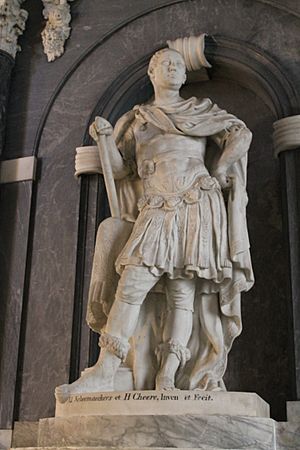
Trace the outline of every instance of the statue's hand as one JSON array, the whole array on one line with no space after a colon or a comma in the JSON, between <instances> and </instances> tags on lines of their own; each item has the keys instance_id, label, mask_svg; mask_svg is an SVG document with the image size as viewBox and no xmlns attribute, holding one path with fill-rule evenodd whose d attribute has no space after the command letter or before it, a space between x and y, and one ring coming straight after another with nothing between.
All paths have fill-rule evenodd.
<instances>
[{"instance_id":1,"label":"statue's hand","mask_svg":"<svg viewBox=\"0 0 300 450\"><path fill-rule=\"evenodd\" d=\"M227 175L226 171L218 169L215 171L214 171L213 175L218 181L222 189L228 190L229 189L232 187L232 179Z\"/></svg>"},{"instance_id":2,"label":"statue's hand","mask_svg":"<svg viewBox=\"0 0 300 450\"><path fill-rule=\"evenodd\" d=\"M92 138L96 141L99 139L99 135L103 135L108 136L112 135L113 131L113 129L110 123L105 119L101 117L97 116L94 121L91 125L89 129L89 133Z\"/></svg>"}]
</instances>

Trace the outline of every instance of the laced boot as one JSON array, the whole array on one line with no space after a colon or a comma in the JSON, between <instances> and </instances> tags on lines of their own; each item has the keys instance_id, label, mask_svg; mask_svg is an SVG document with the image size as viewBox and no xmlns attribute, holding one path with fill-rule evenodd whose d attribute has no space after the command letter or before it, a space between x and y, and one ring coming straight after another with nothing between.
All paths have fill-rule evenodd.
<instances>
[{"instance_id":1,"label":"laced boot","mask_svg":"<svg viewBox=\"0 0 300 450\"><path fill-rule=\"evenodd\" d=\"M121 338L109 334L103 331L100 336L99 343L101 350L99 358L97 362L93 367L86 369L78 380L70 384L66 384L56 387L55 394L57 400L64 402L73 394L93 393L97 392L110 391L114 391L114 379L116 372L122 361L125 361L128 351L130 347L128 342Z\"/></svg>"},{"instance_id":2,"label":"laced boot","mask_svg":"<svg viewBox=\"0 0 300 450\"><path fill-rule=\"evenodd\" d=\"M156 377L156 390L172 390L176 389L175 384L175 376L177 371L179 367L183 367L190 358L191 357L189 349L181 344L178 340L171 339L166 342L159 345L156 350L156 354L160 365L160 368Z\"/></svg>"}]
</instances>

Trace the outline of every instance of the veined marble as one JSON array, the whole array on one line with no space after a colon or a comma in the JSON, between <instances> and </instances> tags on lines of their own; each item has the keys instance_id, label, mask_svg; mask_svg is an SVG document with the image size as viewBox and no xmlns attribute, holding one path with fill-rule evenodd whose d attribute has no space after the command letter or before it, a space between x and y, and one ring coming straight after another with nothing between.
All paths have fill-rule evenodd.
<instances>
[{"instance_id":1,"label":"veined marble","mask_svg":"<svg viewBox=\"0 0 300 450\"><path fill-rule=\"evenodd\" d=\"M295 450L300 450L300 421L296 422L280 422L276 423L276 450L288 450L286 449Z\"/></svg>"},{"instance_id":2,"label":"veined marble","mask_svg":"<svg viewBox=\"0 0 300 450\"><path fill-rule=\"evenodd\" d=\"M76 447L89 446L135 447L171 447L194 448L225 448L230 449L253 448L257 450L270 450L275 448L275 422L271 419L264 418L221 416L197 416L193 415L177 416L153 416L81 416L66 418L44 419L40 421L38 445L42 447L51 446L71 446Z\"/></svg>"}]
</instances>

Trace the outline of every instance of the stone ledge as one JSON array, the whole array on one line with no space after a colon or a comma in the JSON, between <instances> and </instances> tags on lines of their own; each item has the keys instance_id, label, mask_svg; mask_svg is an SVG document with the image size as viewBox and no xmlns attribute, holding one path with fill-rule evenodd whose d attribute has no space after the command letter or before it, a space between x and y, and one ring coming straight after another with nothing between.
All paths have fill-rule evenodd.
<instances>
[{"instance_id":1,"label":"stone ledge","mask_svg":"<svg viewBox=\"0 0 300 450\"><path fill-rule=\"evenodd\" d=\"M9 448L11 444L12 432L12 430L10 429L0 429L0 450L5 450Z\"/></svg>"},{"instance_id":2,"label":"stone ledge","mask_svg":"<svg viewBox=\"0 0 300 450\"><path fill-rule=\"evenodd\" d=\"M119 447L81 447L75 446L77 447L73 447L67 446L69 447L18 447L9 450L119 450ZM189 448L189 450L228 450L228 448L220 447L203 446L195 448ZM181 447L168 447L167 450L187 450ZM257 447L242 447L244 448L239 450L257 450ZM166 450L166 447L152 447L151 450ZM133 450L133 447L125 447L121 450ZM138 450L149 450L149 448L145 447L139 447Z\"/></svg>"},{"instance_id":3,"label":"stone ledge","mask_svg":"<svg viewBox=\"0 0 300 450\"><path fill-rule=\"evenodd\" d=\"M10 183L24 181L35 180L37 159L33 156L24 157L10 160L5 160L0 162L0 184Z\"/></svg>"},{"instance_id":4,"label":"stone ledge","mask_svg":"<svg viewBox=\"0 0 300 450\"><path fill-rule=\"evenodd\" d=\"M33 447L37 447L37 443L38 431L39 422L22 421L20 422L15 422L12 437L12 444L11 442L12 447L26 447L30 448Z\"/></svg>"}]
</instances>

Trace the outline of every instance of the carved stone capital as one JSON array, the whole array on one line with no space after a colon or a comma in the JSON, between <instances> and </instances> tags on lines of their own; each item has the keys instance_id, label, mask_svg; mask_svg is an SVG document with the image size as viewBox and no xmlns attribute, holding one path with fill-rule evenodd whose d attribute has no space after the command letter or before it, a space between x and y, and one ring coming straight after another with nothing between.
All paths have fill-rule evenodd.
<instances>
[{"instance_id":1,"label":"carved stone capital","mask_svg":"<svg viewBox=\"0 0 300 450\"><path fill-rule=\"evenodd\" d=\"M46 25L41 34L45 53L49 62L53 61L64 53L64 45L70 34L71 29L69 26L70 20L71 22L70 6L67 0L43 0L44 9L43 14L44 18L47 20Z\"/></svg>"},{"instance_id":2,"label":"carved stone capital","mask_svg":"<svg viewBox=\"0 0 300 450\"><path fill-rule=\"evenodd\" d=\"M293 149L300 148L300 115L296 115L292 116L286 117L277 121L273 123L274 131L273 135L274 147L274 155L277 156L283 151L291 150Z\"/></svg>"},{"instance_id":3,"label":"carved stone capital","mask_svg":"<svg viewBox=\"0 0 300 450\"><path fill-rule=\"evenodd\" d=\"M27 10L21 9L21 5L24 0L0 0L0 49L8 53L15 59L16 52L21 49L20 48L17 43L18 37L23 34L25 28L25 24L28 16Z\"/></svg>"},{"instance_id":4,"label":"carved stone capital","mask_svg":"<svg viewBox=\"0 0 300 450\"><path fill-rule=\"evenodd\" d=\"M176 50L181 53L185 61L186 66L188 71L195 71L200 69L203 67L210 68L211 66L207 60L204 53L205 45L205 37L208 35L204 33L198 36L194 36L179 38L173 41L168 40L167 43L169 48Z\"/></svg>"}]
</instances>

